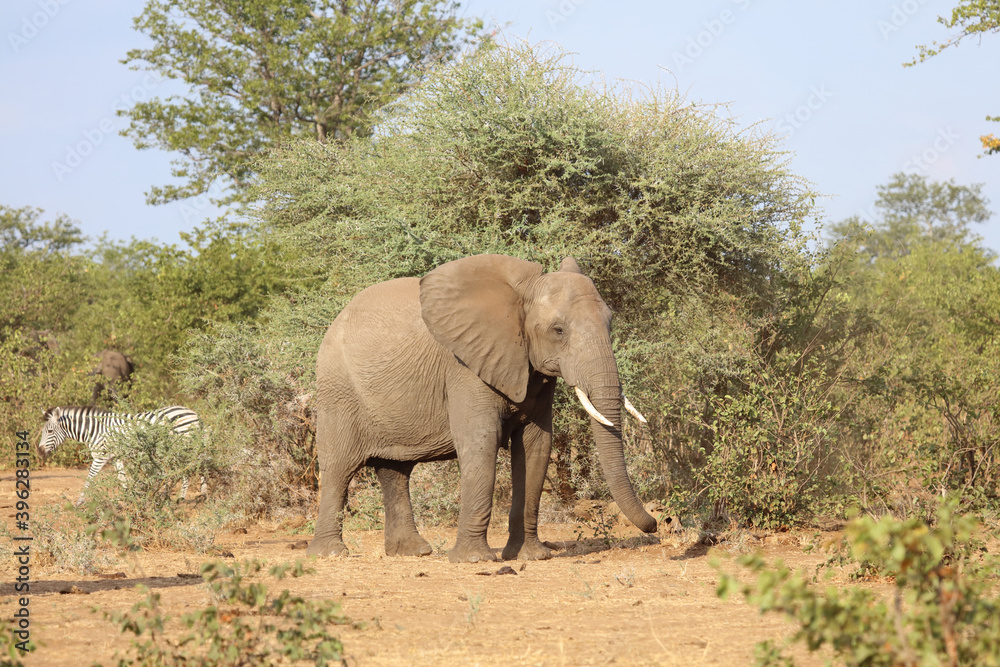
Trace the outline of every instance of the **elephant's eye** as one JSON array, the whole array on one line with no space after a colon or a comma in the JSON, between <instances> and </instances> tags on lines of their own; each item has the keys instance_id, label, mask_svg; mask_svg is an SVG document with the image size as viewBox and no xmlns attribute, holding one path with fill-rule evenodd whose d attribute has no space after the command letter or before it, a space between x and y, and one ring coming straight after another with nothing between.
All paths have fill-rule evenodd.
<instances>
[{"instance_id":1,"label":"elephant's eye","mask_svg":"<svg viewBox=\"0 0 1000 667\"><path fill-rule=\"evenodd\" d=\"M564 334L564 330L561 326L557 325L553 327L553 331L557 334L556 335L562 336Z\"/></svg>"}]
</instances>

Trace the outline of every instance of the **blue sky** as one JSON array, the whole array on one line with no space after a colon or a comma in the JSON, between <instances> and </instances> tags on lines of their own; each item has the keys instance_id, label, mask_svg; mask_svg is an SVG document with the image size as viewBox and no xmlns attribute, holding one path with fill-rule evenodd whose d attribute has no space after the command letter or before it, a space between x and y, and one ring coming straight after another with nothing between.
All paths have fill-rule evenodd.
<instances>
[{"instance_id":1,"label":"blue sky","mask_svg":"<svg viewBox=\"0 0 1000 667\"><path fill-rule=\"evenodd\" d=\"M980 159L980 134L1000 134L1000 124L985 122L985 115L1000 115L1000 34L973 40L913 68L902 67L916 55L916 46L952 36L935 19L950 12L955 0L815 1L718 0L702 2L619 0L466 0L461 12L499 23L509 38L525 38L531 43L554 42L569 50L578 67L603 72L605 77L679 89L692 102L728 104L717 113L730 115L749 131L780 133L792 171L810 181L823 197L818 202L821 222L870 213L876 186L903 170L961 184L982 183L994 210L1000 211L1000 154ZM49 217L61 212L78 221L87 236L155 238L170 243L214 213L205 200L151 207L145 204L145 191L169 181L170 154L155 150L139 151L117 133L126 123L114 111L144 97L168 95L172 85L119 64L128 49L144 44L130 23L144 3L108 0L7 0L0 12L0 77L4 92L0 104L0 204L43 207ZM1000 252L1000 217L976 228L988 246Z\"/></svg>"}]
</instances>

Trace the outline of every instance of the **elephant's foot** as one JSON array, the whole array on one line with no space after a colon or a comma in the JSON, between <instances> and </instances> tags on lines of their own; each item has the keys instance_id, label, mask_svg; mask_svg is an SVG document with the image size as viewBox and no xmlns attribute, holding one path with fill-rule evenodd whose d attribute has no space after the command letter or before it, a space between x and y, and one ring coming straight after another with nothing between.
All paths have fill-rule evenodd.
<instances>
[{"instance_id":1,"label":"elephant's foot","mask_svg":"<svg viewBox=\"0 0 1000 667\"><path fill-rule=\"evenodd\" d=\"M348 554L348 549L341 539L334 537L314 537L306 549L306 553L309 557L313 555L322 557L331 556L339 556Z\"/></svg>"},{"instance_id":2,"label":"elephant's foot","mask_svg":"<svg viewBox=\"0 0 1000 667\"><path fill-rule=\"evenodd\" d=\"M536 539L520 540L510 540L502 551L502 559L507 560L547 560L553 556L553 551L557 549L556 545L548 542L542 542Z\"/></svg>"},{"instance_id":3,"label":"elephant's foot","mask_svg":"<svg viewBox=\"0 0 1000 667\"><path fill-rule=\"evenodd\" d=\"M450 562L489 562L497 560L495 553L489 546L484 537L480 539L464 541L460 539L448 555Z\"/></svg>"},{"instance_id":4,"label":"elephant's foot","mask_svg":"<svg viewBox=\"0 0 1000 667\"><path fill-rule=\"evenodd\" d=\"M386 534L385 543L385 552L387 556L423 556L430 555L433 550L429 543L417 533L390 537Z\"/></svg>"}]
</instances>

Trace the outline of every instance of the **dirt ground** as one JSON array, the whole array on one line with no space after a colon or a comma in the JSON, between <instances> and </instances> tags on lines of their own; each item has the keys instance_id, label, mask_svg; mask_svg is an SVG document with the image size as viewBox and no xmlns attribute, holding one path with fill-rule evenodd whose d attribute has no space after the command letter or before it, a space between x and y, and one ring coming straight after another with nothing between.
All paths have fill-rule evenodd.
<instances>
[{"instance_id":1,"label":"dirt ground","mask_svg":"<svg viewBox=\"0 0 1000 667\"><path fill-rule=\"evenodd\" d=\"M384 556L381 531L346 533L352 556L315 561L315 574L279 582L266 579L272 593L285 588L306 598L339 600L346 615L360 627L336 626L333 631L343 641L349 665L561 665L606 664L651 665L751 665L755 642L789 636L794 627L779 616L763 616L739 599L719 600L715 595L716 575L709 562L713 555L727 560L727 545L710 548L698 543L694 531L646 537L633 528L622 528L612 547L596 539L576 540L582 524L542 525L543 538L563 546L557 557L545 562L510 562L516 574L495 574L505 563L451 564L440 550L427 558ZM219 556L158 551L121 560L114 570L125 572L125 578L112 579L63 573L35 564L31 571L31 637L44 646L24 659L27 665L113 664L114 652L127 650L130 641L93 609L125 610L143 597L135 588L140 583L160 592L166 612L176 617L210 603L209 594L201 579L177 576L197 573L201 563ZM276 564L305 557L294 545L309 537L278 526L254 526L245 533L223 532L215 543L238 559L260 558ZM32 473L32 508L76 498L86 471L50 469ZM804 553L799 545L812 535L784 534L746 542L759 545L767 558L781 558L792 565L812 568L824 556ZM12 556L0 558L0 612L8 619L18 605L13 586L16 567ZM0 506L8 528L14 533L13 474L0 474ZM454 528L431 528L421 531L436 549L454 541ZM490 533L490 545L501 548L507 537L501 528ZM821 658L796 652L800 664L821 664ZM64 594L74 585L79 592Z\"/></svg>"}]
</instances>

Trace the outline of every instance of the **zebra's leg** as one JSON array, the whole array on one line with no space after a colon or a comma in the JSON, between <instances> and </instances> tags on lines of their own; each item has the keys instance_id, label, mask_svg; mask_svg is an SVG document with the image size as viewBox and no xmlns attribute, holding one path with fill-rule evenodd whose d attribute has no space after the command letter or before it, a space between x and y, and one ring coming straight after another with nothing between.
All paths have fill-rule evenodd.
<instances>
[{"instance_id":1,"label":"zebra's leg","mask_svg":"<svg viewBox=\"0 0 1000 667\"><path fill-rule=\"evenodd\" d=\"M114 465L116 469L118 478L121 485L123 489L128 489L128 482L123 463L119 458L115 457L113 460Z\"/></svg>"},{"instance_id":2,"label":"zebra's leg","mask_svg":"<svg viewBox=\"0 0 1000 667\"><path fill-rule=\"evenodd\" d=\"M178 503L179 502L186 500L190 478L188 477L183 477ZM203 496L207 496L207 485L205 475L200 475L200 494Z\"/></svg>"},{"instance_id":3,"label":"zebra's leg","mask_svg":"<svg viewBox=\"0 0 1000 667\"><path fill-rule=\"evenodd\" d=\"M93 460L79 497L75 505L78 506L82 505L84 501L86 491L92 478L97 475L107 462L107 457L95 456Z\"/></svg>"}]
</instances>

